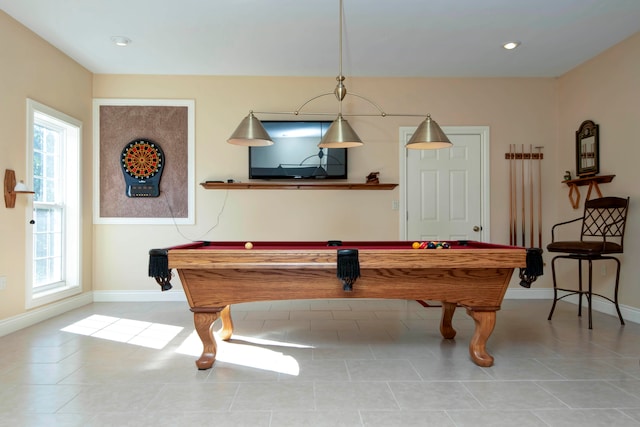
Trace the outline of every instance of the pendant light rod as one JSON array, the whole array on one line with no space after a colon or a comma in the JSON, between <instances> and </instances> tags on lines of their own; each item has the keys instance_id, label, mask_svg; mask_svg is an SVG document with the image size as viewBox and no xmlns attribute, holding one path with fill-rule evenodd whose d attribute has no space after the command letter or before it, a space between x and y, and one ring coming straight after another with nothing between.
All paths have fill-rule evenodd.
<instances>
[{"instance_id":1,"label":"pendant light rod","mask_svg":"<svg viewBox=\"0 0 640 427\"><path fill-rule=\"evenodd\" d=\"M301 110L308 104L315 100L325 96L332 95L336 95L337 98L339 96L335 93L339 90L337 86L336 89L333 93L325 93L314 97L309 99L299 106L296 110L290 113L297 115L301 114ZM382 109L380 105L369 99L361 95L354 93L349 93L350 96L356 97L361 99L367 102L376 108L379 112L379 114L374 114L384 117L388 114ZM346 88L343 84L344 95L346 95ZM424 115L415 115L417 116L424 117ZM362 114L368 116L373 114ZM319 114L317 113L306 113L309 114ZM351 114L351 116L356 116L356 114ZM340 108L340 114L342 111ZM339 100L340 104L342 102ZM335 114L334 112L330 114Z\"/></svg>"},{"instance_id":2,"label":"pendant light rod","mask_svg":"<svg viewBox=\"0 0 640 427\"><path fill-rule=\"evenodd\" d=\"M406 114L402 113L387 113L382 111L379 113L343 113L342 117L417 117L424 118L429 114L420 114L410 113ZM255 114L266 115L283 115L306 116L335 116L336 112L308 112L308 113L297 111L251 111ZM349 95L353 96L355 94L351 93Z\"/></svg>"},{"instance_id":3,"label":"pendant light rod","mask_svg":"<svg viewBox=\"0 0 640 427\"><path fill-rule=\"evenodd\" d=\"M339 16L339 73L336 79L338 83L334 89L334 93L338 101L339 107L338 115L322 138L318 145L321 148L349 148L362 146L363 142L342 114L343 108L342 102L347 93L347 90L344 84L345 77L342 73L343 33L344 20L343 19L343 0L338 3L340 7Z\"/></svg>"},{"instance_id":4,"label":"pendant light rod","mask_svg":"<svg viewBox=\"0 0 640 427\"><path fill-rule=\"evenodd\" d=\"M339 32L339 77L342 77L342 80L344 80L343 73L342 74L343 68L343 28L344 24L343 11L343 0L340 0L339 5L340 9L339 14L340 25Z\"/></svg>"},{"instance_id":5,"label":"pendant light rod","mask_svg":"<svg viewBox=\"0 0 640 427\"><path fill-rule=\"evenodd\" d=\"M344 24L343 11L343 0L340 0L339 5L340 8L339 13L339 73L336 79L338 83L334 91L334 93L339 103L339 117L342 117L342 102L347 93L347 89L344 85L345 78L342 72L343 60L343 28Z\"/></svg>"}]
</instances>

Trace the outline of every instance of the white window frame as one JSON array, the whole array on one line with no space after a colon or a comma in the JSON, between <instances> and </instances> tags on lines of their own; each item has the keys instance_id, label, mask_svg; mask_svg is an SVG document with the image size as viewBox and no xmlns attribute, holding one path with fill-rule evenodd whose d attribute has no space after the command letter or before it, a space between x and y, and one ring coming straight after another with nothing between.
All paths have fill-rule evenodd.
<instances>
[{"instance_id":1,"label":"white window frame","mask_svg":"<svg viewBox=\"0 0 640 427\"><path fill-rule=\"evenodd\" d=\"M34 260L33 236L34 226L27 227L26 236L26 261L25 300L27 309L45 305L78 294L82 291L81 282L81 249L82 239L81 190L81 154L82 122L52 108L27 98L27 185L33 189L34 126L36 115L46 116L45 120L65 129L64 168L65 173L63 234L65 243L63 247L63 277L61 282L46 287L40 290L35 290L33 284L34 278L33 274ZM34 202L31 200L26 209L27 223L33 219Z\"/></svg>"}]
</instances>

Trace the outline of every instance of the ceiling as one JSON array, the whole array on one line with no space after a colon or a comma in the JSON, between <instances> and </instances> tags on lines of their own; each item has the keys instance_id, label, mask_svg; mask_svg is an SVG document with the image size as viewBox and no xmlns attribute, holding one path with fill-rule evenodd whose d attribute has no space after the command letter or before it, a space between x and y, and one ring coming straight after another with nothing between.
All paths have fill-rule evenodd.
<instances>
[{"instance_id":1,"label":"ceiling","mask_svg":"<svg viewBox=\"0 0 640 427\"><path fill-rule=\"evenodd\" d=\"M1 9L94 73L135 74L301 76L337 76L340 62L339 23L339 0L0 0ZM552 77L559 76L640 30L640 0L344 0L343 74L348 76L413 77ZM112 36L125 36L133 41L128 47L114 46ZM522 43L518 50L506 51L500 45L513 39Z\"/></svg>"}]
</instances>

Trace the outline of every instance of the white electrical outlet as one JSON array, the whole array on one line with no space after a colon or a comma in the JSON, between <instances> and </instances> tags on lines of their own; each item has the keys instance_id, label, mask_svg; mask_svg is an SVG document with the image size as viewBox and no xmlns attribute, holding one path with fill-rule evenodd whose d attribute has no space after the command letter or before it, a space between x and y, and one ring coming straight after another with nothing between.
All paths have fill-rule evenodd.
<instances>
[{"instance_id":1,"label":"white electrical outlet","mask_svg":"<svg viewBox=\"0 0 640 427\"><path fill-rule=\"evenodd\" d=\"M2 290L6 289L6 276L0 276L0 290Z\"/></svg>"},{"instance_id":2,"label":"white electrical outlet","mask_svg":"<svg viewBox=\"0 0 640 427\"><path fill-rule=\"evenodd\" d=\"M399 201L397 200L393 200L392 203L392 210L399 210Z\"/></svg>"}]
</instances>

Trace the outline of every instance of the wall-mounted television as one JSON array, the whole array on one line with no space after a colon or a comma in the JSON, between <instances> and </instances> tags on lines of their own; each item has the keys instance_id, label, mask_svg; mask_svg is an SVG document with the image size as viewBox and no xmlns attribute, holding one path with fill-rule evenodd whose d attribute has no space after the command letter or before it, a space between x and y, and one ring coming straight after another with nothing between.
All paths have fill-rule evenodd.
<instances>
[{"instance_id":1,"label":"wall-mounted television","mask_svg":"<svg viewBox=\"0 0 640 427\"><path fill-rule=\"evenodd\" d=\"M249 179L347 179L347 148L319 148L318 144L332 122L328 121L263 121L262 124L274 142L273 145L261 147L249 147Z\"/></svg>"}]
</instances>

